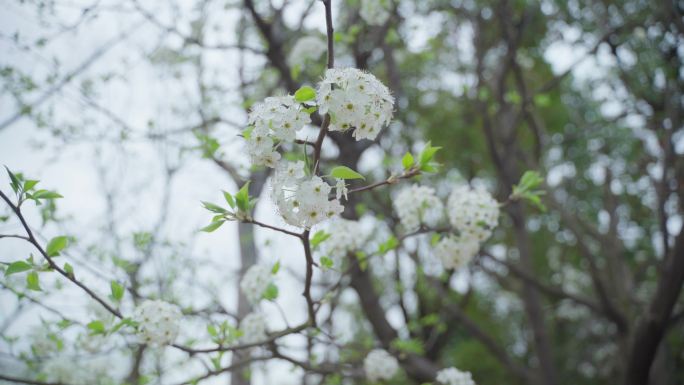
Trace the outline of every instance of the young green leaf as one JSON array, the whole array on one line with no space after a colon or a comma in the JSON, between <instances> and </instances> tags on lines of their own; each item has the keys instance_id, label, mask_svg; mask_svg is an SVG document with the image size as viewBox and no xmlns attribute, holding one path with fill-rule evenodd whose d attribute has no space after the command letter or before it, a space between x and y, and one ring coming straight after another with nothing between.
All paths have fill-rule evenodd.
<instances>
[{"instance_id":1,"label":"young green leaf","mask_svg":"<svg viewBox=\"0 0 684 385\"><path fill-rule=\"evenodd\" d=\"M236 204L239 210L245 212L249 212L249 187L250 181L244 184L235 196Z\"/></svg>"},{"instance_id":2,"label":"young green leaf","mask_svg":"<svg viewBox=\"0 0 684 385\"><path fill-rule=\"evenodd\" d=\"M50 240L46 248L46 254L50 257L54 257L58 256L63 249L67 247L69 239L65 236L59 236Z\"/></svg>"},{"instance_id":3,"label":"young green leaf","mask_svg":"<svg viewBox=\"0 0 684 385\"><path fill-rule=\"evenodd\" d=\"M233 209L235 209L236 204L234 199L232 195L229 192L223 191L223 194L225 199L229 206Z\"/></svg>"},{"instance_id":4,"label":"young green leaf","mask_svg":"<svg viewBox=\"0 0 684 385\"><path fill-rule=\"evenodd\" d=\"M40 286L38 273L34 271L33 271L28 274L26 278L27 286L28 289L36 291L40 291L42 290Z\"/></svg>"},{"instance_id":5,"label":"young green leaf","mask_svg":"<svg viewBox=\"0 0 684 385\"><path fill-rule=\"evenodd\" d=\"M210 211L220 214L224 214L228 212L227 210L215 204L208 202L203 201L202 203L204 208Z\"/></svg>"},{"instance_id":6,"label":"young green leaf","mask_svg":"<svg viewBox=\"0 0 684 385\"><path fill-rule=\"evenodd\" d=\"M277 299L279 293L279 289L278 288L275 284L271 283L270 283L267 288L264 292L263 294L263 298L270 301Z\"/></svg>"},{"instance_id":7,"label":"young green leaf","mask_svg":"<svg viewBox=\"0 0 684 385\"><path fill-rule=\"evenodd\" d=\"M428 141L420 155L419 162L421 166L424 166L429 164L432 160L437 151L438 151L442 148L440 147L434 147L432 146L430 141Z\"/></svg>"},{"instance_id":8,"label":"young green leaf","mask_svg":"<svg viewBox=\"0 0 684 385\"><path fill-rule=\"evenodd\" d=\"M412 168L415 162L415 160L413 156L410 152L407 152L402 159L402 165L404 169L404 170L408 170Z\"/></svg>"},{"instance_id":9,"label":"young green leaf","mask_svg":"<svg viewBox=\"0 0 684 385\"><path fill-rule=\"evenodd\" d=\"M20 178L10 171L8 167L6 165L5 168L10 178L10 185L13 191L16 193L18 192L21 186Z\"/></svg>"},{"instance_id":10,"label":"young green leaf","mask_svg":"<svg viewBox=\"0 0 684 385\"><path fill-rule=\"evenodd\" d=\"M332 235L322 230L320 230L315 233L314 234L310 241L311 246L315 249L316 248L323 242L329 238Z\"/></svg>"},{"instance_id":11,"label":"young green leaf","mask_svg":"<svg viewBox=\"0 0 684 385\"><path fill-rule=\"evenodd\" d=\"M23 185L23 190L25 191L29 191L35 187L39 181L37 180L26 180Z\"/></svg>"},{"instance_id":12,"label":"young green leaf","mask_svg":"<svg viewBox=\"0 0 684 385\"><path fill-rule=\"evenodd\" d=\"M277 261L274 265L271 270L271 274L275 275L276 274L277 274L280 268L280 261Z\"/></svg>"},{"instance_id":13,"label":"young green leaf","mask_svg":"<svg viewBox=\"0 0 684 385\"><path fill-rule=\"evenodd\" d=\"M52 199L63 198L63 196L58 193L53 191L43 190L39 190L31 194L31 198L35 200L42 199Z\"/></svg>"},{"instance_id":14,"label":"young green leaf","mask_svg":"<svg viewBox=\"0 0 684 385\"><path fill-rule=\"evenodd\" d=\"M65 263L63 268L67 275L73 278L75 277L73 268L69 263Z\"/></svg>"},{"instance_id":15,"label":"young green leaf","mask_svg":"<svg viewBox=\"0 0 684 385\"><path fill-rule=\"evenodd\" d=\"M104 325L101 321L97 320L91 322L87 324L87 328L91 330L91 334L104 334L106 330Z\"/></svg>"},{"instance_id":16,"label":"young green leaf","mask_svg":"<svg viewBox=\"0 0 684 385\"><path fill-rule=\"evenodd\" d=\"M17 261L12 263L11 263L5 271L5 276L29 270L33 267L28 263L24 261Z\"/></svg>"},{"instance_id":17,"label":"young green leaf","mask_svg":"<svg viewBox=\"0 0 684 385\"><path fill-rule=\"evenodd\" d=\"M312 87L308 86L302 86L295 92L294 96L296 101L301 102L309 101L315 99L316 95L316 92Z\"/></svg>"},{"instance_id":18,"label":"young green leaf","mask_svg":"<svg viewBox=\"0 0 684 385\"><path fill-rule=\"evenodd\" d=\"M331 176L340 179L366 179L362 175L350 168L345 166L338 166L333 168L331 172Z\"/></svg>"},{"instance_id":19,"label":"young green leaf","mask_svg":"<svg viewBox=\"0 0 684 385\"><path fill-rule=\"evenodd\" d=\"M334 264L334 261L330 258L325 256L321 256L323 257L320 257L320 263L324 270L327 270L332 268Z\"/></svg>"},{"instance_id":20,"label":"young green leaf","mask_svg":"<svg viewBox=\"0 0 684 385\"><path fill-rule=\"evenodd\" d=\"M225 221L226 220L219 220L211 223L200 230L200 231L207 232L212 232L219 228Z\"/></svg>"},{"instance_id":21,"label":"young green leaf","mask_svg":"<svg viewBox=\"0 0 684 385\"><path fill-rule=\"evenodd\" d=\"M112 281L110 285L111 291L111 295L114 300L118 302L123 298L124 294L125 291L123 286L117 282L116 281Z\"/></svg>"}]
</instances>

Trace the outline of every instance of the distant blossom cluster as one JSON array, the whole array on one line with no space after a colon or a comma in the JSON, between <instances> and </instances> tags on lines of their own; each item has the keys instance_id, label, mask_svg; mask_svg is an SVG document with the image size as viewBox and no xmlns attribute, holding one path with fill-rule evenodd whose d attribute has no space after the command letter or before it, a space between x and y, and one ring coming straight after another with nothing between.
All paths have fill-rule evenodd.
<instances>
[{"instance_id":1,"label":"distant blossom cluster","mask_svg":"<svg viewBox=\"0 0 684 385\"><path fill-rule=\"evenodd\" d=\"M279 163L273 178L273 198L280 214L288 224L303 228L310 228L314 225L341 213L344 209L339 200L335 199L330 200L329 197L332 187L319 176L306 176L304 161Z\"/></svg>"},{"instance_id":2,"label":"distant blossom cluster","mask_svg":"<svg viewBox=\"0 0 684 385\"><path fill-rule=\"evenodd\" d=\"M440 370L437 374L436 381L443 385L475 385L470 372L464 372L452 367Z\"/></svg>"},{"instance_id":3,"label":"distant blossom cluster","mask_svg":"<svg viewBox=\"0 0 684 385\"><path fill-rule=\"evenodd\" d=\"M354 129L353 135L357 140L366 139L374 140L383 128L392 120L394 100L386 86L376 79L373 75L354 68L344 68L342 69L328 69L323 80L319 83L318 92L319 111L323 114L328 113L331 117L330 131L344 131Z\"/></svg>"},{"instance_id":4,"label":"distant blossom cluster","mask_svg":"<svg viewBox=\"0 0 684 385\"><path fill-rule=\"evenodd\" d=\"M359 250L365 243L367 239L367 233L360 230L360 222L338 218L330 223L328 232L330 236L323 244L323 253L334 261L334 265L339 266L349 253Z\"/></svg>"},{"instance_id":5,"label":"distant blossom cluster","mask_svg":"<svg viewBox=\"0 0 684 385\"><path fill-rule=\"evenodd\" d=\"M159 346L170 344L177 338L179 331L182 314L178 306L159 300L146 300L136 308L132 319L139 324L138 328L138 332L144 342L152 345Z\"/></svg>"},{"instance_id":6,"label":"distant blossom cluster","mask_svg":"<svg viewBox=\"0 0 684 385\"><path fill-rule=\"evenodd\" d=\"M297 41L290 52L288 59L289 63L293 66L299 66L301 67L305 65L307 61L311 61L319 59L327 50L327 44L321 37L315 36L306 36L297 40Z\"/></svg>"},{"instance_id":7,"label":"distant blossom cluster","mask_svg":"<svg viewBox=\"0 0 684 385\"><path fill-rule=\"evenodd\" d=\"M371 25L384 25L390 17L389 7L390 3L390 0L361 0L360 17L367 23Z\"/></svg>"},{"instance_id":8,"label":"distant blossom cluster","mask_svg":"<svg viewBox=\"0 0 684 385\"><path fill-rule=\"evenodd\" d=\"M395 198L394 203L394 207L399 217L401 223L406 231L413 231L419 229L421 225L432 226L437 225L443 216L443 202L437 197L433 188L425 186L412 185L402 189Z\"/></svg>"},{"instance_id":9,"label":"distant blossom cluster","mask_svg":"<svg viewBox=\"0 0 684 385\"><path fill-rule=\"evenodd\" d=\"M434 248L435 255L440 259L445 268L456 269L468 263L479 251L481 242L486 241L491 235L493 229L498 225L499 211L499 203L483 188L472 188L466 184L453 189L447 203L447 213L451 226L459 232L458 236L450 235L442 238Z\"/></svg>"},{"instance_id":10,"label":"distant blossom cluster","mask_svg":"<svg viewBox=\"0 0 684 385\"><path fill-rule=\"evenodd\" d=\"M49 381L56 383L63 383L73 385L101 385L113 383L109 372L110 364L105 358L85 360L62 354L50 358L44 361L41 370Z\"/></svg>"},{"instance_id":11,"label":"distant blossom cluster","mask_svg":"<svg viewBox=\"0 0 684 385\"><path fill-rule=\"evenodd\" d=\"M250 267L245 273L240 282L240 287L245 296L250 303L255 304L259 302L263 297L264 293L272 282L272 277L271 268L265 265L255 264Z\"/></svg>"},{"instance_id":12,"label":"distant blossom cluster","mask_svg":"<svg viewBox=\"0 0 684 385\"><path fill-rule=\"evenodd\" d=\"M267 336L266 333L266 319L262 312L254 311L245 316L240 323L240 329L244 335L240 338L240 342L244 344L249 344L261 342L265 340Z\"/></svg>"},{"instance_id":13,"label":"distant blossom cluster","mask_svg":"<svg viewBox=\"0 0 684 385\"><path fill-rule=\"evenodd\" d=\"M374 349L368 354L364 360L364 368L366 376L370 381L388 380L395 376L399 369L399 363L395 357L385 350L381 349Z\"/></svg>"}]
</instances>

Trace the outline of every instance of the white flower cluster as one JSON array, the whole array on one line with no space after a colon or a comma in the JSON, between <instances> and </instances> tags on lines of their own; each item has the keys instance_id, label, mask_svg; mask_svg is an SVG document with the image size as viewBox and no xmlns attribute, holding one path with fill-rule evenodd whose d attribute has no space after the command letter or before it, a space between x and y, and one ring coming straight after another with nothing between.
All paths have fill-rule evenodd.
<instances>
[{"instance_id":1,"label":"white flower cluster","mask_svg":"<svg viewBox=\"0 0 684 385\"><path fill-rule=\"evenodd\" d=\"M293 47L288 58L289 63L293 66L302 66L309 60L316 60L320 58L322 54L327 51L327 45L325 41L318 36L306 36L298 39Z\"/></svg>"},{"instance_id":2,"label":"white flower cluster","mask_svg":"<svg viewBox=\"0 0 684 385\"><path fill-rule=\"evenodd\" d=\"M73 385L92 385L109 384L113 383L110 372L110 362L105 359L85 360L65 355L57 355L45 361L42 366L41 371L46 377L49 382L62 383Z\"/></svg>"},{"instance_id":3,"label":"white flower cluster","mask_svg":"<svg viewBox=\"0 0 684 385\"><path fill-rule=\"evenodd\" d=\"M301 104L296 101L292 95L277 97L269 97L253 106L248 117L248 123L253 127L247 138L248 150L252 164L274 168L281 156L276 150L277 144L282 141L293 142L296 138L296 132L303 128L306 124L310 123L310 115L304 109Z\"/></svg>"},{"instance_id":4,"label":"white flower cluster","mask_svg":"<svg viewBox=\"0 0 684 385\"><path fill-rule=\"evenodd\" d=\"M291 162L279 163L273 178L273 197L281 216L288 224L303 228L310 228L314 225L339 214L344 210L338 199L329 200L329 196L332 187L321 178L317 176L307 177L304 170L304 162Z\"/></svg>"},{"instance_id":5,"label":"white flower cluster","mask_svg":"<svg viewBox=\"0 0 684 385\"><path fill-rule=\"evenodd\" d=\"M366 139L374 140L382 129L389 124L393 114L394 100L387 87L377 80L373 75L354 68L346 68L342 69L328 69L323 80L319 84L317 96L320 114L328 113L331 117L330 131L346 131L354 129L353 135L357 140Z\"/></svg>"},{"instance_id":6,"label":"white flower cluster","mask_svg":"<svg viewBox=\"0 0 684 385\"><path fill-rule=\"evenodd\" d=\"M480 247L478 241L472 238L464 237L459 237L452 235L450 235L443 238L435 245L434 250L435 255L440 259L445 269L457 269L469 263L472 258L476 255Z\"/></svg>"},{"instance_id":7,"label":"white flower cluster","mask_svg":"<svg viewBox=\"0 0 684 385\"><path fill-rule=\"evenodd\" d=\"M437 374L436 380L440 383L444 385L475 385L475 383L472 379L470 372L463 372L453 367L440 370Z\"/></svg>"},{"instance_id":8,"label":"white flower cluster","mask_svg":"<svg viewBox=\"0 0 684 385\"><path fill-rule=\"evenodd\" d=\"M390 0L361 0L360 16L367 23L371 25L384 25L389 18L390 14L388 9Z\"/></svg>"},{"instance_id":9,"label":"white flower cluster","mask_svg":"<svg viewBox=\"0 0 684 385\"><path fill-rule=\"evenodd\" d=\"M272 277L271 268L264 265L255 264L246 271L240 282L240 287L245 296L250 303L255 304L259 302L262 298L264 293L272 282Z\"/></svg>"},{"instance_id":10,"label":"white flower cluster","mask_svg":"<svg viewBox=\"0 0 684 385\"><path fill-rule=\"evenodd\" d=\"M388 380L395 376L399 369L399 364L396 358L385 350L381 349L374 349L368 354L364 360L364 368L367 378L371 381Z\"/></svg>"},{"instance_id":11,"label":"white flower cluster","mask_svg":"<svg viewBox=\"0 0 684 385\"><path fill-rule=\"evenodd\" d=\"M447 210L450 223L459 232L458 236L450 235L440 240L434 249L435 255L441 260L444 267L448 269L456 269L467 264L479 251L480 243L489 238L493 229L498 225L499 209L499 204L485 189L481 188L474 189L464 185L454 188L448 199Z\"/></svg>"},{"instance_id":12,"label":"white flower cluster","mask_svg":"<svg viewBox=\"0 0 684 385\"><path fill-rule=\"evenodd\" d=\"M450 222L453 227L458 230L462 237L473 238L480 242L487 240L491 235L493 229L498 225L499 211L499 203L483 188L472 188L466 185L462 185L455 188L449 196L447 209Z\"/></svg>"},{"instance_id":13,"label":"white flower cluster","mask_svg":"<svg viewBox=\"0 0 684 385\"><path fill-rule=\"evenodd\" d=\"M429 226L435 226L441 220L443 213L443 205L440 199L436 196L433 188L425 186L412 185L401 190L397 195L394 201L394 206L401 222L406 231L411 231L416 230L423 224Z\"/></svg>"},{"instance_id":14,"label":"white flower cluster","mask_svg":"<svg viewBox=\"0 0 684 385\"><path fill-rule=\"evenodd\" d=\"M323 244L322 251L325 255L333 260L335 266L339 266L348 253L359 250L365 243L368 235L360 230L360 222L339 218L328 224L327 231L331 235Z\"/></svg>"},{"instance_id":15,"label":"white flower cluster","mask_svg":"<svg viewBox=\"0 0 684 385\"><path fill-rule=\"evenodd\" d=\"M244 335L240 338L240 342L244 344L250 344L263 341L267 338L266 331L266 319L262 313L255 311L245 316L240 323L240 329Z\"/></svg>"},{"instance_id":16,"label":"white flower cluster","mask_svg":"<svg viewBox=\"0 0 684 385\"><path fill-rule=\"evenodd\" d=\"M144 342L152 345L159 346L173 343L178 335L180 326L180 321L182 314L178 306L159 300L146 300L136 308L133 316L133 320L139 323L138 332L141 336Z\"/></svg>"}]
</instances>

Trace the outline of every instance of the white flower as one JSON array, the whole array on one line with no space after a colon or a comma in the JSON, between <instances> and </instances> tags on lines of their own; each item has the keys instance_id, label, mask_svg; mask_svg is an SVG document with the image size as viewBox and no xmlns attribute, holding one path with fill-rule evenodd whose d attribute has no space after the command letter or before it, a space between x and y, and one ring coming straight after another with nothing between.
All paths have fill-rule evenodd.
<instances>
[{"instance_id":1,"label":"white flower","mask_svg":"<svg viewBox=\"0 0 684 385\"><path fill-rule=\"evenodd\" d=\"M291 66L304 66L308 60L318 60L327 50L327 42L318 36L306 36L298 39L290 52L288 59Z\"/></svg>"},{"instance_id":2,"label":"white flower","mask_svg":"<svg viewBox=\"0 0 684 385\"><path fill-rule=\"evenodd\" d=\"M258 264L250 267L245 273L240 282L240 288L250 303L254 304L259 302L262 298L264 293L272 282L271 268L264 265L258 265Z\"/></svg>"},{"instance_id":3,"label":"white flower","mask_svg":"<svg viewBox=\"0 0 684 385\"><path fill-rule=\"evenodd\" d=\"M268 97L263 102L255 103L248 116L248 123L253 127L247 140L247 148L253 165L263 165L274 168L281 156L275 149L277 142L285 141L290 142L296 140L296 132L302 129L306 124L310 123L310 116L303 108L301 104L296 101L292 95L278 97Z\"/></svg>"},{"instance_id":4,"label":"white flower","mask_svg":"<svg viewBox=\"0 0 684 385\"><path fill-rule=\"evenodd\" d=\"M443 214L443 205L441 201L435 194L435 189L425 186L412 185L401 190L397 195L394 201L394 207L405 230L410 231L417 230L422 223L431 227L437 225L442 218Z\"/></svg>"},{"instance_id":5,"label":"white flower","mask_svg":"<svg viewBox=\"0 0 684 385\"><path fill-rule=\"evenodd\" d=\"M454 188L448 200L448 215L451 225L458 230L462 237L473 237L480 242L487 240L491 235L493 229L498 225L499 209L499 204L485 189L481 188L473 189L466 185L462 185Z\"/></svg>"},{"instance_id":6,"label":"white flower","mask_svg":"<svg viewBox=\"0 0 684 385\"><path fill-rule=\"evenodd\" d=\"M324 79L319 84L317 95L320 114L330 113L331 123L329 129L333 131L346 131L354 129L353 135L357 140L364 139L374 140L383 128L392 120L394 100L386 86L379 81L373 75L354 68L335 69L327 69Z\"/></svg>"},{"instance_id":7,"label":"white flower","mask_svg":"<svg viewBox=\"0 0 684 385\"><path fill-rule=\"evenodd\" d=\"M396 358L386 351L382 349L374 349L368 354L364 360L364 367L367 378L371 381L388 380L395 376L399 369L399 364Z\"/></svg>"},{"instance_id":8,"label":"white flower","mask_svg":"<svg viewBox=\"0 0 684 385\"><path fill-rule=\"evenodd\" d=\"M480 245L478 241L471 237L462 238L451 235L440 240L434 248L434 253L441 261L445 269L456 269L467 264L478 253Z\"/></svg>"},{"instance_id":9,"label":"white flower","mask_svg":"<svg viewBox=\"0 0 684 385\"><path fill-rule=\"evenodd\" d=\"M139 323L138 331L144 342L153 345L159 346L173 343L178 335L180 326L180 321L182 314L178 306L159 300L146 300L135 309L133 320Z\"/></svg>"},{"instance_id":10,"label":"white flower","mask_svg":"<svg viewBox=\"0 0 684 385\"><path fill-rule=\"evenodd\" d=\"M242 320L240 324L240 329L244 335L240 338L240 342L244 344L250 344L263 341L267 338L266 331L266 320L263 314L255 311L246 315Z\"/></svg>"},{"instance_id":11,"label":"white flower","mask_svg":"<svg viewBox=\"0 0 684 385\"><path fill-rule=\"evenodd\" d=\"M475 385L475 382L472 380L470 372L463 372L453 367L443 369L438 372L435 380L444 385Z\"/></svg>"},{"instance_id":12,"label":"white flower","mask_svg":"<svg viewBox=\"0 0 684 385\"><path fill-rule=\"evenodd\" d=\"M318 176L306 177L303 172L303 163L299 162L295 166L291 162L279 164L274 174L272 195L280 214L287 223L302 228L310 228L316 224L340 214L344 208L337 199L329 200L331 186Z\"/></svg>"},{"instance_id":13,"label":"white flower","mask_svg":"<svg viewBox=\"0 0 684 385\"><path fill-rule=\"evenodd\" d=\"M336 199L340 200L343 195L346 201L347 199L348 201L347 193L348 195L348 189L346 186L345 180L343 179L336 179L336 187L335 185L336 193Z\"/></svg>"},{"instance_id":14,"label":"white flower","mask_svg":"<svg viewBox=\"0 0 684 385\"><path fill-rule=\"evenodd\" d=\"M362 0L361 3L360 15L362 19L371 25L384 25L388 19L390 15L388 8L390 0Z\"/></svg>"}]
</instances>

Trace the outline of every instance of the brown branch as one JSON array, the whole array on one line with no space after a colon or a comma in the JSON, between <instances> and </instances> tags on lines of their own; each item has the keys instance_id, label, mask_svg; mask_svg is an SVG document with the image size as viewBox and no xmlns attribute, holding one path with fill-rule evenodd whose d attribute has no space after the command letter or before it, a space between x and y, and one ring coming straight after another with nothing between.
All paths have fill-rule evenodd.
<instances>
[{"instance_id":1,"label":"brown branch","mask_svg":"<svg viewBox=\"0 0 684 385\"><path fill-rule=\"evenodd\" d=\"M2 198L19 219L28 236L28 242L34 246L46 260L51 268L75 284L88 294L92 298L99 303L112 314L119 318L123 318L123 316L118 310L114 308L84 284L76 279L74 275L68 273L63 269L59 267L43 248L34 236L19 207L13 204L9 198L0 190L0 198Z\"/></svg>"}]
</instances>

